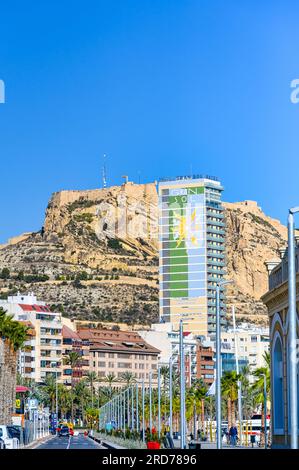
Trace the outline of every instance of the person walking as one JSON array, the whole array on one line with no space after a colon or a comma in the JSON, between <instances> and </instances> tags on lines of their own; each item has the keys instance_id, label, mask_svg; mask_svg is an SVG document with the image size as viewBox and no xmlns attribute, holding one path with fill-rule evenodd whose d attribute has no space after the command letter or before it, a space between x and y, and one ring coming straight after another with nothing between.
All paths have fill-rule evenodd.
<instances>
[{"instance_id":1,"label":"person walking","mask_svg":"<svg viewBox=\"0 0 299 470\"><path fill-rule=\"evenodd\" d=\"M238 437L238 432L237 428L234 423L229 430L230 443L232 446L236 446Z\"/></svg>"}]
</instances>

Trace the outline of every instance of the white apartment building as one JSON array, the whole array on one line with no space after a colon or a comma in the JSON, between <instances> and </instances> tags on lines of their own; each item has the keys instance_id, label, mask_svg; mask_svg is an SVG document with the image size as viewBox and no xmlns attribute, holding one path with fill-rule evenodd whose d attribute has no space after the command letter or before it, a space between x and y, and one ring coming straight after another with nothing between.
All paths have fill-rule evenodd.
<instances>
[{"instance_id":1,"label":"white apartment building","mask_svg":"<svg viewBox=\"0 0 299 470\"><path fill-rule=\"evenodd\" d=\"M159 364L168 366L170 359L172 357L174 366L178 366L179 348L179 332L174 329L172 323L168 322L166 323L160 323L152 324L150 330L138 330L138 332L143 339L148 343L160 350L159 360ZM193 334L186 332L184 336L185 363L186 371L186 380L189 381L196 378L197 372L197 341Z\"/></svg>"},{"instance_id":2,"label":"white apartment building","mask_svg":"<svg viewBox=\"0 0 299 470\"><path fill-rule=\"evenodd\" d=\"M33 379L37 382L43 382L48 375L57 373L58 379L61 375L62 347L62 330L61 313L57 312L52 312L45 302L39 301L32 292L27 294L22 294L18 293L14 296L10 296L5 300L0 300L0 306L9 314L13 315L14 319L25 323L30 326L31 334L29 335L24 348L20 353L19 364L19 372L25 378Z\"/></svg>"},{"instance_id":3,"label":"white apartment building","mask_svg":"<svg viewBox=\"0 0 299 470\"><path fill-rule=\"evenodd\" d=\"M238 353L239 359L246 359L252 371L265 365L264 360L264 354L269 351L269 346L270 342L269 335L269 329L258 327L247 323L243 323L236 328L236 337L238 345ZM221 332L221 336L222 350L229 352L235 355L236 346L235 343L235 334L233 328L231 328Z\"/></svg>"}]
</instances>

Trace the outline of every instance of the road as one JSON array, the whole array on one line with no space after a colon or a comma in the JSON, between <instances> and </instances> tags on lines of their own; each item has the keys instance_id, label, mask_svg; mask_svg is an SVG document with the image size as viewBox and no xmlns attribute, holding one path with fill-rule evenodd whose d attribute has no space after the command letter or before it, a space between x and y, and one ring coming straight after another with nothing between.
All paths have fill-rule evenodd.
<instances>
[{"instance_id":1,"label":"road","mask_svg":"<svg viewBox=\"0 0 299 470\"><path fill-rule=\"evenodd\" d=\"M67 437L55 437L50 439L46 442L36 447L36 449L99 449L105 449L103 447L91 439L86 437L82 434L77 435L79 436Z\"/></svg>"}]
</instances>

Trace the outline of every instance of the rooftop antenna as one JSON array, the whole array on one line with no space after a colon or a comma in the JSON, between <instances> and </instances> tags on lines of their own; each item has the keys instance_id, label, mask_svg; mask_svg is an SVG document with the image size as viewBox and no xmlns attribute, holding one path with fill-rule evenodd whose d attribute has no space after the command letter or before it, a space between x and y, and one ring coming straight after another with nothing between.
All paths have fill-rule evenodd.
<instances>
[{"instance_id":1,"label":"rooftop antenna","mask_svg":"<svg viewBox=\"0 0 299 470\"><path fill-rule=\"evenodd\" d=\"M107 187L107 183L106 166L106 160L107 156L105 153L103 156L102 177L102 187L105 188Z\"/></svg>"}]
</instances>

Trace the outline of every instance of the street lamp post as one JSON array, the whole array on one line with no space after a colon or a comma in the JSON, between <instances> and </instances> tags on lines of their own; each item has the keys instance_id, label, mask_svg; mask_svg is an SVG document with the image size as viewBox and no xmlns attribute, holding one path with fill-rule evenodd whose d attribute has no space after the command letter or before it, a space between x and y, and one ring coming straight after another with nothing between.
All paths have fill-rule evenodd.
<instances>
[{"instance_id":1,"label":"street lamp post","mask_svg":"<svg viewBox=\"0 0 299 470\"><path fill-rule=\"evenodd\" d=\"M139 422L139 396L138 383L136 383L136 431L138 432L140 427Z\"/></svg>"},{"instance_id":2,"label":"street lamp post","mask_svg":"<svg viewBox=\"0 0 299 470\"><path fill-rule=\"evenodd\" d=\"M122 421L123 425L123 432L125 432L126 426L126 394L125 390L122 394L123 410L123 417Z\"/></svg>"},{"instance_id":3,"label":"street lamp post","mask_svg":"<svg viewBox=\"0 0 299 470\"><path fill-rule=\"evenodd\" d=\"M131 389L131 429L133 432L134 428L134 424L135 426L134 420L135 416L134 415L134 388L132 384Z\"/></svg>"},{"instance_id":4,"label":"street lamp post","mask_svg":"<svg viewBox=\"0 0 299 470\"><path fill-rule=\"evenodd\" d=\"M222 428L221 423L222 419L221 408L221 326L220 303L220 292L222 287L233 282L229 280L224 280L218 282L216 286L216 423L217 427L216 431L217 435L217 448L221 450L222 444Z\"/></svg>"},{"instance_id":5,"label":"street lamp post","mask_svg":"<svg viewBox=\"0 0 299 470\"><path fill-rule=\"evenodd\" d=\"M173 436L173 425L172 418L173 414L172 407L172 374L173 376L172 367L172 358L170 358L169 363L169 429L171 439Z\"/></svg>"},{"instance_id":6,"label":"street lamp post","mask_svg":"<svg viewBox=\"0 0 299 470\"><path fill-rule=\"evenodd\" d=\"M142 380L142 439L144 443L145 441L145 393L144 380Z\"/></svg>"},{"instance_id":7,"label":"street lamp post","mask_svg":"<svg viewBox=\"0 0 299 470\"><path fill-rule=\"evenodd\" d=\"M267 389L266 374L263 374L264 382L264 434L265 442L264 444L266 450L267 448Z\"/></svg>"},{"instance_id":8,"label":"street lamp post","mask_svg":"<svg viewBox=\"0 0 299 470\"><path fill-rule=\"evenodd\" d=\"M180 352L180 412L181 416L180 421L181 443L181 448L185 450L185 433L186 429L185 424L185 377L184 356L184 352L183 329L183 321L184 320L180 319L179 329L180 335L180 339L179 337L180 342L179 346Z\"/></svg>"},{"instance_id":9,"label":"street lamp post","mask_svg":"<svg viewBox=\"0 0 299 470\"><path fill-rule=\"evenodd\" d=\"M239 346L238 342L238 338L236 328L235 311L235 307L236 306L232 305L232 314L233 324L234 334L235 352L236 372L238 376L239 374L239 361L238 346ZM239 416L240 438L240 445L242 445L243 424L242 423L243 416L242 409L242 391L241 382L242 381L238 380L238 412Z\"/></svg>"},{"instance_id":10,"label":"street lamp post","mask_svg":"<svg viewBox=\"0 0 299 470\"><path fill-rule=\"evenodd\" d=\"M297 391L297 370L296 349L297 335L296 328L297 320L296 297L296 277L295 254L294 222L294 214L299 212L299 207L296 207L289 210L288 223L288 290L289 312L289 344L290 370L289 374L290 392L290 410L291 432L291 449L298 449L298 414Z\"/></svg>"},{"instance_id":11,"label":"street lamp post","mask_svg":"<svg viewBox=\"0 0 299 470\"><path fill-rule=\"evenodd\" d=\"M130 423L131 425L130 418L130 389L128 386L127 393L127 426L129 430L130 428Z\"/></svg>"},{"instance_id":12,"label":"street lamp post","mask_svg":"<svg viewBox=\"0 0 299 470\"><path fill-rule=\"evenodd\" d=\"M149 376L149 418L150 434L152 431L152 396L152 371L150 371Z\"/></svg>"},{"instance_id":13,"label":"street lamp post","mask_svg":"<svg viewBox=\"0 0 299 470\"><path fill-rule=\"evenodd\" d=\"M56 367L55 372L55 411L57 423L58 425L58 379L58 375L57 364L56 362L52 362L51 365L53 368ZM57 424L56 426L56 436L57 434Z\"/></svg>"},{"instance_id":14,"label":"street lamp post","mask_svg":"<svg viewBox=\"0 0 299 470\"><path fill-rule=\"evenodd\" d=\"M161 431L161 377L160 366L158 366L158 435L160 439Z\"/></svg>"}]
</instances>

